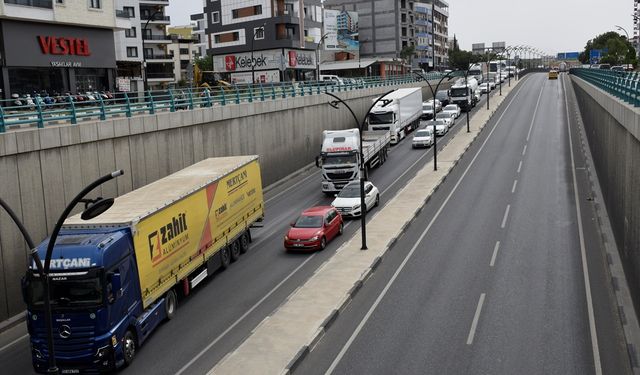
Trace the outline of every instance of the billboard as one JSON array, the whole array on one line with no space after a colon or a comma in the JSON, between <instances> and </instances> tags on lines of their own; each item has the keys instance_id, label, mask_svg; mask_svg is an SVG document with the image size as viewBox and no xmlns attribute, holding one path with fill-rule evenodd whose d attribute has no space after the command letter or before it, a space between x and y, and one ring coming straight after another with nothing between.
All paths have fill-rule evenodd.
<instances>
[{"instance_id":1,"label":"billboard","mask_svg":"<svg viewBox=\"0 0 640 375\"><path fill-rule=\"evenodd\" d=\"M592 49L590 52L590 60L591 64L598 64L603 55L607 53L607 49Z\"/></svg>"},{"instance_id":2,"label":"billboard","mask_svg":"<svg viewBox=\"0 0 640 375\"><path fill-rule=\"evenodd\" d=\"M579 54L579 52L564 52L562 53L558 53L557 56L557 60L578 60Z\"/></svg>"},{"instance_id":3,"label":"billboard","mask_svg":"<svg viewBox=\"0 0 640 375\"><path fill-rule=\"evenodd\" d=\"M325 50L359 51L358 30L358 13L350 11L324 9L324 33L328 35L325 41Z\"/></svg>"}]
</instances>

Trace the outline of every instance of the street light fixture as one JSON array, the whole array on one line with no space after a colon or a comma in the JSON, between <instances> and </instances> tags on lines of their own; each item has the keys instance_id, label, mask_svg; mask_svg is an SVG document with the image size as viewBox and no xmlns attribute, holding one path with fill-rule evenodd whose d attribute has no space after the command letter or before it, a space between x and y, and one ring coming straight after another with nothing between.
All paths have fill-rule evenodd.
<instances>
[{"instance_id":1,"label":"street light fixture","mask_svg":"<svg viewBox=\"0 0 640 375\"><path fill-rule=\"evenodd\" d=\"M317 71L316 74L316 81L320 81L320 64L319 49L321 46L323 42L330 34L331 33L325 33L319 40L315 50L316 58Z\"/></svg>"},{"instance_id":2,"label":"street light fixture","mask_svg":"<svg viewBox=\"0 0 640 375\"><path fill-rule=\"evenodd\" d=\"M361 218L361 226L362 236L361 250L367 250L366 237L366 218L365 189L364 190L365 180L364 151L362 146L363 140L363 132L371 109L380 101L389 94L396 90L390 90L379 97L373 102L367 111L361 122L359 122L357 117L351 107L347 103L337 96L328 92L324 93L335 99L331 101L328 104L335 109L338 109L341 102L350 112L359 131L360 163L360 196Z\"/></svg>"},{"instance_id":3,"label":"street light fixture","mask_svg":"<svg viewBox=\"0 0 640 375\"><path fill-rule=\"evenodd\" d=\"M453 78L452 74L459 71L459 70L449 72L441 78L436 86L435 91L429 81L421 73L413 71L413 73L426 82L432 94L433 102L432 108L433 110L433 128L434 150L434 171L437 171L437 145L436 122L436 107L435 102L436 98L436 94L440 85L446 77L448 81Z\"/></svg>"},{"instance_id":4,"label":"street light fixture","mask_svg":"<svg viewBox=\"0 0 640 375\"><path fill-rule=\"evenodd\" d=\"M22 223L9 206L0 197L0 206L2 206L17 226L30 249L29 252L33 260L43 284L43 297L45 326L47 333L48 361L47 374L58 374L59 370L56 364L52 322L52 313L50 297L50 277L49 273L51 258L56 239L64 222L78 202L85 202L85 210L81 215L82 220L88 220L98 216L110 208L113 204L114 200L111 198L84 199L84 196L100 185L123 174L123 170L118 170L104 176L96 180L83 189L67 206L58 220L49 239L44 264L41 259L34 243L31 237Z\"/></svg>"},{"instance_id":5,"label":"street light fixture","mask_svg":"<svg viewBox=\"0 0 640 375\"><path fill-rule=\"evenodd\" d=\"M266 20L262 25L254 29L253 35L251 41L251 72L252 78L251 83L254 84L255 82L255 77L254 72L255 72L254 51L254 42L256 35L259 30L262 30L264 36L265 25L266 27Z\"/></svg>"}]
</instances>

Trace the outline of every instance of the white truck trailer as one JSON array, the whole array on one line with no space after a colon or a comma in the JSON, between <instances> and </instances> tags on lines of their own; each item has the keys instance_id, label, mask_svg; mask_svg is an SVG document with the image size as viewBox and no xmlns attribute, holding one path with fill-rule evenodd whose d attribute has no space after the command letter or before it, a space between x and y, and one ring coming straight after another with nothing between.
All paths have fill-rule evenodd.
<instances>
[{"instance_id":1,"label":"white truck trailer","mask_svg":"<svg viewBox=\"0 0 640 375\"><path fill-rule=\"evenodd\" d=\"M322 191L326 194L331 194L339 191L350 182L360 178L360 133L358 128L344 130L330 131L323 131L323 140L321 153L316 159L316 166L322 169ZM365 131L362 135L363 160L365 167L365 174L367 169L376 167L386 162L391 137L389 131Z\"/></svg>"},{"instance_id":2,"label":"white truck trailer","mask_svg":"<svg viewBox=\"0 0 640 375\"><path fill-rule=\"evenodd\" d=\"M368 116L368 129L372 131L389 131L391 138L391 144L396 144L414 129L418 128L421 115L422 115L422 92L421 88L401 88L387 95L372 108Z\"/></svg>"}]
</instances>

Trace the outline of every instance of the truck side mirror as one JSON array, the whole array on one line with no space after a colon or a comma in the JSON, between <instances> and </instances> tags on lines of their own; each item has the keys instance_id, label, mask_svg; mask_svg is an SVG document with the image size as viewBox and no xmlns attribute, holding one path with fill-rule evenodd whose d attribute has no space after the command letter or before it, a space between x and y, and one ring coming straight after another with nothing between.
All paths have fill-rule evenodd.
<instances>
[{"instance_id":1,"label":"truck side mirror","mask_svg":"<svg viewBox=\"0 0 640 375\"><path fill-rule=\"evenodd\" d=\"M315 162L316 167L320 168L322 165L322 161L320 157L316 155Z\"/></svg>"}]
</instances>

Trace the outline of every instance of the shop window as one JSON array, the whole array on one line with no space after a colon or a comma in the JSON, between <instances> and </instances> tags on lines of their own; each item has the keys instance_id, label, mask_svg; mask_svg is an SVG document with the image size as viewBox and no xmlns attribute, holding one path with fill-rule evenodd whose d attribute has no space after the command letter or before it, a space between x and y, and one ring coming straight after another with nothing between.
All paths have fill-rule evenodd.
<instances>
[{"instance_id":1,"label":"shop window","mask_svg":"<svg viewBox=\"0 0 640 375\"><path fill-rule=\"evenodd\" d=\"M138 52L137 47L127 47L126 52L127 50L127 57L138 57Z\"/></svg>"},{"instance_id":2,"label":"shop window","mask_svg":"<svg viewBox=\"0 0 640 375\"><path fill-rule=\"evenodd\" d=\"M76 92L101 91L109 89L108 81L108 77L106 69L80 68L82 69L75 69L76 83Z\"/></svg>"},{"instance_id":3,"label":"shop window","mask_svg":"<svg viewBox=\"0 0 640 375\"><path fill-rule=\"evenodd\" d=\"M89 0L89 7L93 9L100 9L102 8L101 4L101 0Z\"/></svg>"},{"instance_id":4,"label":"shop window","mask_svg":"<svg viewBox=\"0 0 640 375\"><path fill-rule=\"evenodd\" d=\"M136 27L131 27L133 28L127 29L125 31L125 37L130 38L135 38L136 36Z\"/></svg>"},{"instance_id":5,"label":"shop window","mask_svg":"<svg viewBox=\"0 0 640 375\"><path fill-rule=\"evenodd\" d=\"M65 69L61 68L51 69L53 68L8 68L8 73L11 93L15 93L22 95L27 93L32 94L35 92L39 93L46 90L49 95L57 94L61 94L69 90L65 86Z\"/></svg>"},{"instance_id":6,"label":"shop window","mask_svg":"<svg viewBox=\"0 0 640 375\"><path fill-rule=\"evenodd\" d=\"M214 24L220 23L220 13L219 11L215 11L211 13L211 23Z\"/></svg>"},{"instance_id":7,"label":"shop window","mask_svg":"<svg viewBox=\"0 0 640 375\"><path fill-rule=\"evenodd\" d=\"M127 15L131 18L134 18L135 16L135 8L133 7L123 7L124 12L128 14Z\"/></svg>"}]
</instances>

